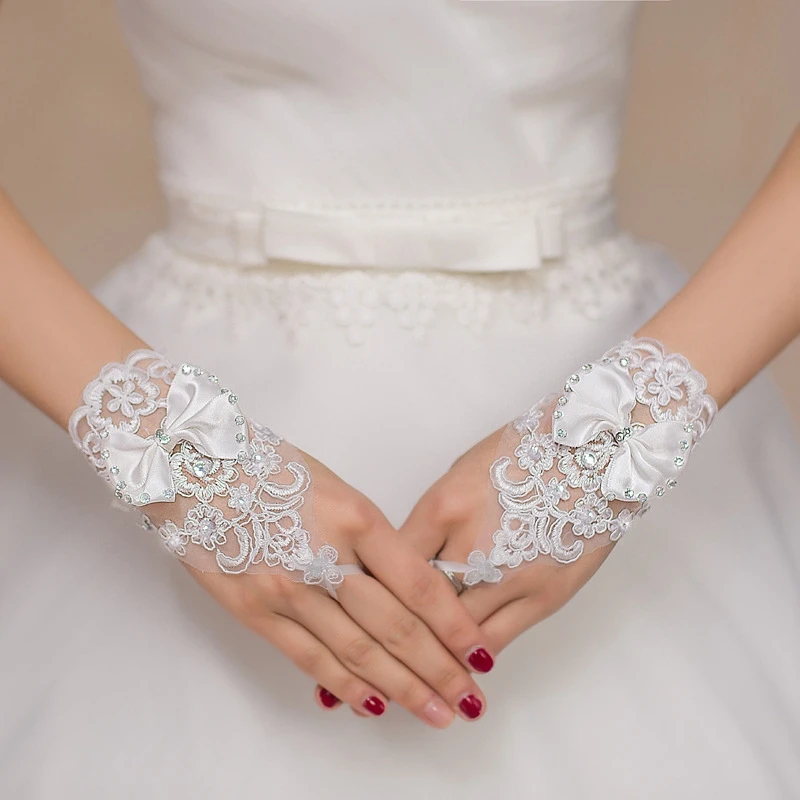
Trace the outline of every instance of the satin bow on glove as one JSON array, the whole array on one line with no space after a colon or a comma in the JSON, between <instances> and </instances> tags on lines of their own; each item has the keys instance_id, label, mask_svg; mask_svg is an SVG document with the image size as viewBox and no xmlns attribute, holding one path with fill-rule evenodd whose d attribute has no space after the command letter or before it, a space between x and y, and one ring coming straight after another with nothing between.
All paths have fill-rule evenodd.
<instances>
[{"instance_id":1,"label":"satin bow on glove","mask_svg":"<svg viewBox=\"0 0 800 800\"><path fill-rule=\"evenodd\" d=\"M692 451L716 414L716 402L705 393L706 381L681 355L667 353L658 341L632 338L567 377L561 392L545 397L512 424L488 437L459 459L420 501L401 530L447 575L458 590L470 589L460 596L498 650L524 630L558 609L589 579L654 498L675 487Z\"/></svg>"},{"instance_id":2,"label":"satin bow on glove","mask_svg":"<svg viewBox=\"0 0 800 800\"><path fill-rule=\"evenodd\" d=\"M196 580L240 621L279 647L303 670L326 687L327 694L378 716L392 698L434 727L446 727L458 713L471 720L480 714L464 712L465 697L471 712L486 704L469 672L469 655L482 646L480 630L457 599L439 581L435 570L400 537L374 505L320 464L241 412L237 395L219 385L217 377L189 363L176 367L158 353L140 349L121 364L108 364L83 392L84 404L73 413L69 427L73 439L120 501L141 511L143 527L157 533L166 549L185 563Z\"/></svg>"}]
</instances>

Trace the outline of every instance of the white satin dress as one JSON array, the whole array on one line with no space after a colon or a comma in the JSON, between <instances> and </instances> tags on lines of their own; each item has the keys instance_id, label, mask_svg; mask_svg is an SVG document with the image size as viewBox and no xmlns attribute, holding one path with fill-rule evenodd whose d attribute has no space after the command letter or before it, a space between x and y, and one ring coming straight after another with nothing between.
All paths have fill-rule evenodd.
<instances>
[{"instance_id":1,"label":"white satin dress","mask_svg":"<svg viewBox=\"0 0 800 800\"><path fill-rule=\"evenodd\" d=\"M200 362L236 387L246 413L273 427L371 497L397 524L455 457L539 398L575 367L631 333L675 292L684 274L660 249L635 241L617 226L612 192L634 4L625 2L459 2L455 0L226 0L119 0L123 19L151 101L171 224L104 280L98 295L142 337L174 358ZM481 682L489 701L485 719L437 733L394 706L378 721L317 709L310 683L275 651L231 620L146 533L109 507L109 496L65 436L5 390L0 414L2 554L0 581L0 796L12 800L241 800L252 798L539 798L543 800L800 798L800 451L788 416L769 381L761 377L722 411L677 489L643 518L583 591L560 612L519 639Z\"/></svg>"}]
</instances>

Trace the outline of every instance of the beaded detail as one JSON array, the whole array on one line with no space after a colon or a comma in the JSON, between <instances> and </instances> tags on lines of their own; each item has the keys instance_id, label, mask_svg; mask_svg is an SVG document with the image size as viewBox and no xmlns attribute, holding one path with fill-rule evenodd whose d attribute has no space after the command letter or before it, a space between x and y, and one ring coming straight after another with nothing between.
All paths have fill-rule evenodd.
<instances>
[{"instance_id":1,"label":"beaded detail","mask_svg":"<svg viewBox=\"0 0 800 800\"><path fill-rule=\"evenodd\" d=\"M338 551L329 544L315 545L303 519L311 496L311 477L298 452L271 430L238 414L237 395L219 386L217 377L187 363L177 368L156 352L142 350L132 353L124 364L108 364L83 392L83 404L72 415L69 428L73 440L118 499L130 506L147 506L143 528L158 531L165 549L198 569L230 573L282 571L309 584L322 586L335 596L335 588L354 567L337 565ZM178 408L177 387L182 381L191 386L187 395L195 405ZM135 457L114 444L132 442ZM225 453L220 452L214 438L222 431ZM154 479L159 459L165 460L165 470ZM170 415L181 420L171 424ZM145 481L146 492L137 482Z\"/></svg>"},{"instance_id":2,"label":"beaded detail","mask_svg":"<svg viewBox=\"0 0 800 800\"><path fill-rule=\"evenodd\" d=\"M614 543L627 533L636 517L647 511L651 496L659 497L677 485L677 477L716 414L716 403L706 392L706 380L679 354L667 353L658 341L631 338L609 351L597 363L587 364L567 378L561 393L544 398L509 426L501 443L501 453L491 466L490 477L495 492L490 513L498 520L487 553L474 549L464 567L464 583L499 582L504 571L544 557L561 564L571 564L592 546ZM513 456L502 454L510 439Z\"/></svg>"}]
</instances>

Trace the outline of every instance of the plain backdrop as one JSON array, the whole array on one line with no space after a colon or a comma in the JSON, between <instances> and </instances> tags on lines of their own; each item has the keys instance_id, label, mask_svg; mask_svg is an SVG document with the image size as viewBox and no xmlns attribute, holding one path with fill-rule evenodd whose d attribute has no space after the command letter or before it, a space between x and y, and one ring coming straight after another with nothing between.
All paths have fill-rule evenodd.
<instances>
[{"instance_id":1,"label":"plain backdrop","mask_svg":"<svg viewBox=\"0 0 800 800\"><path fill-rule=\"evenodd\" d=\"M619 184L623 221L636 233L667 245L690 269L696 269L728 229L765 176L800 118L800 3L796 0L672 0L642 3L636 31L633 80L626 122ZM113 0L0 0L0 181L54 251L85 282L90 284L138 246L144 236L158 227L164 214L156 183L147 105L118 27ZM773 366L780 384L800 422L800 343L795 343Z\"/></svg>"}]
</instances>

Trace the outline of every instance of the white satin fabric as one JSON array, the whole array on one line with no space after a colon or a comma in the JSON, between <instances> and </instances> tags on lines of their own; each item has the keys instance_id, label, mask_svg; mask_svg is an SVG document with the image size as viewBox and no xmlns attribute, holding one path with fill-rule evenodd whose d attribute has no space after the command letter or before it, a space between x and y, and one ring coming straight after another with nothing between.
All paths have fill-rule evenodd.
<instances>
[{"instance_id":1,"label":"white satin fabric","mask_svg":"<svg viewBox=\"0 0 800 800\"><path fill-rule=\"evenodd\" d=\"M537 798L549 800L783 800L800 796L800 543L796 489L800 450L776 391L760 378L722 411L675 490L644 516L575 600L503 651L492 674L480 679L489 703L483 721L430 731L392 704L380 720L361 720L345 710L326 715L312 702L312 683L267 643L236 625L145 532L108 508L108 494L65 437L6 389L0 396L0 516L0 653L0 796L24 800L216 800L265 796L354 800ZM331 225L340 217L422 222L467 207L479 215L525 214L531 199L560 186L591 187L614 172L633 5L625 2L460 2L456 0L120 0L127 31L156 109L156 133L164 182L202 204L210 196L321 213ZM560 384L566 373L628 336L678 289L683 273L658 250L631 242L584 243L576 259L552 260L529 277L317 267L327 254L308 236L309 264L272 261L246 270L237 255L202 256L213 225L193 229L194 252L176 252L171 234L160 235L100 286L102 300L153 347L226 376L256 419L265 421L371 498L399 526L422 493L464 451ZM399 239L390 263L407 258ZM346 335L357 323L359 347Z\"/></svg>"},{"instance_id":2,"label":"white satin fabric","mask_svg":"<svg viewBox=\"0 0 800 800\"><path fill-rule=\"evenodd\" d=\"M178 248L200 256L259 266L272 259L340 266L491 272L528 269L611 234L616 227L611 182L616 157L634 3L506 3L451 0L338 0L313 6L276 0L118 0L131 44L155 110L154 124L164 186L170 202L169 236Z\"/></svg>"},{"instance_id":3,"label":"white satin fabric","mask_svg":"<svg viewBox=\"0 0 800 800\"><path fill-rule=\"evenodd\" d=\"M650 497L658 486L676 478L680 471L675 462L676 456L688 461L688 453L682 453L680 442L688 438L682 422L671 420L651 422L643 427L632 427L631 413L637 403L634 384L627 372L616 366L603 365L595 367L571 387L566 405L558 407L560 415L551 422L556 442L572 447L579 447L588 443L604 430L616 434L629 428L629 435L620 441L603 476L601 488L604 496L611 494L622 500L630 490L632 499L643 495Z\"/></svg>"}]
</instances>

